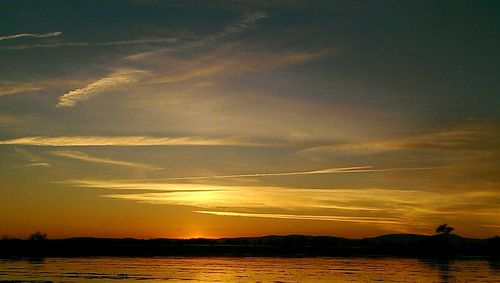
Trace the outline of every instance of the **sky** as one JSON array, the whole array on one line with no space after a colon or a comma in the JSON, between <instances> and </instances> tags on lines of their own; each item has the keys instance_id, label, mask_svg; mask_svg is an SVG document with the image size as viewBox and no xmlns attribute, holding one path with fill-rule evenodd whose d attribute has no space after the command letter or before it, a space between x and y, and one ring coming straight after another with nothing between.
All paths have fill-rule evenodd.
<instances>
[{"instance_id":1,"label":"sky","mask_svg":"<svg viewBox=\"0 0 500 283\"><path fill-rule=\"evenodd\" d=\"M228 237L295 234L326 235L360 238L392 233L432 234L438 224L449 223L461 236L486 238L500 234L500 47L498 1L153 1L8 1L0 1L0 235L23 238L40 229L52 239L79 236L157 238Z\"/></svg>"}]
</instances>

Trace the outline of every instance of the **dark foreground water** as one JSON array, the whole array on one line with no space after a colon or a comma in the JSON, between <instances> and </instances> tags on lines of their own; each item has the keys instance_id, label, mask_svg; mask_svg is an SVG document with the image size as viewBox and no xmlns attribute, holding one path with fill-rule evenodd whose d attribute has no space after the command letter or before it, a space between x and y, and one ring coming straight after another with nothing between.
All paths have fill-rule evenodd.
<instances>
[{"instance_id":1,"label":"dark foreground water","mask_svg":"<svg viewBox=\"0 0 500 283\"><path fill-rule=\"evenodd\" d=\"M406 258L335 258L319 257L297 258L255 257L168 257L140 258L113 257L101 257L97 258L62 258L28 259L0 259L0 282L126 282L130 281L147 282L322 282L500 282L500 262L484 259L430 260Z\"/></svg>"}]
</instances>

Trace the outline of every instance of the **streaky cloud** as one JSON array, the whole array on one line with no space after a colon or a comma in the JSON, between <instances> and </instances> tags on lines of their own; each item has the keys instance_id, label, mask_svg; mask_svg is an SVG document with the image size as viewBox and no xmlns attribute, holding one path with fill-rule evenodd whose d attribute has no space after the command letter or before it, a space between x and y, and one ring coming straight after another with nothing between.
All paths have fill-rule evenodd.
<instances>
[{"instance_id":1,"label":"streaky cloud","mask_svg":"<svg viewBox=\"0 0 500 283\"><path fill-rule=\"evenodd\" d=\"M62 88L60 87L69 88L74 87L82 84L81 80L59 79L49 79L51 80L25 81L0 81L0 97L3 96L19 94L27 93L31 93L52 88Z\"/></svg>"},{"instance_id":2,"label":"streaky cloud","mask_svg":"<svg viewBox=\"0 0 500 283\"><path fill-rule=\"evenodd\" d=\"M237 35L247 30L255 25L259 21L269 16L266 13L261 11L255 11L253 12L245 13L242 18L238 21L227 26L220 32L197 41L190 42L182 46L183 49L195 48L197 47L211 45L227 37Z\"/></svg>"},{"instance_id":3,"label":"streaky cloud","mask_svg":"<svg viewBox=\"0 0 500 283\"><path fill-rule=\"evenodd\" d=\"M353 189L333 188L325 189L268 186L245 186L221 185L198 183L176 183L162 182L151 180L69 180L63 183L76 187L109 190L117 193L100 195L104 197L152 204L180 206L193 206L198 211L213 211L218 213L222 210L231 211L241 211L252 214L271 211L282 216L261 215L255 217L276 218L292 218L290 211L303 211L321 217L296 216L304 220L321 220L361 222L369 220L374 221L390 222L394 219L404 219L404 225L408 226L417 225L432 225L436 222L454 220L461 215L467 214L468 217L482 219L485 207L496 207L498 193L485 191L479 192L442 192L387 188L363 188ZM490 224L498 219L497 215L489 215L489 221L483 224ZM464 203L473 203L472 207L465 207ZM326 215L336 215L330 218L321 216Z\"/></svg>"},{"instance_id":4,"label":"streaky cloud","mask_svg":"<svg viewBox=\"0 0 500 283\"><path fill-rule=\"evenodd\" d=\"M220 186L204 186L197 184L182 184L162 183L146 182L142 183L121 181L110 180L106 181L100 180L78 179L74 179L61 182L59 183L74 185L72 186L91 188L96 188L114 190L136 190L159 191L163 193L177 192L190 192L213 191L223 190L227 188Z\"/></svg>"},{"instance_id":5,"label":"streaky cloud","mask_svg":"<svg viewBox=\"0 0 500 283\"><path fill-rule=\"evenodd\" d=\"M212 138L190 137L163 137L141 136L58 136L54 137L40 136L32 136L0 141L0 145L19 145L42 146L65 147L69 146L74 147L97 146L264 146L265 144L254 143L232 138Z\"/></svg>"},{"instance_id":6,"label":"streaky cloud","mask_svg":"<svg viewBox=\"0 0 500 283\"><path fill-rule=\"evenodd\" d=\"M22 167L51 167L51 164L46 162L37 162L33 163L29 163L25 165L21 166Z\"/></svg>"},{"instance_id":7,"label":"streaky cloud","mask_svg":"<svg viewBox=\"0 0 500 283\"><path fill-rule=\"evenodd\" d=\"M130 40L107 41L101 42L61 42L41 43L25 45L6 46L0 47L0 49L15 50L19 50L41 48L46 48L69 47L100 47L129 45L152 44L172 44L178 41L180 39L176 37L160 37L158 38L146 38Z\"/></svg>"},{"instance_id":8,"label":"streaky cloud","mask_svg":"<svg viewBox=\"0 0 500 283\"><path fill-rule=\"evenodd\" d=\"M280 54L273 53L269 54L262 54L251 51L241 51L239 46L230 45L214 49L209 52L200 55L182 59L171 55L169 50L162 49L151 52L146 52L128 56L124 58L131 63L139 64L143 67L148 65L151 75L145 79L145 83L154 84L170 84L189 81L193 79L202 79L212 78L222 75L231 75L249 72L255 72L273 69L308 61L322 57L328 54L327 52L288 52ZM177 66L174 70L171 66Z\"/></svg>"},{"instance_id":9,"label":"streaky cloud","mask_svg":"<svg viewBox=\"0 0 500 283\"><path fill-rule=\"evenodd\" d=\"M33 83L1 83L0 86L0 96L5 96L20 93L31 92L40 90L45 88L45 85Z\"/></svg>"},{"instance_id":10,"label":"streaky cloud","mask_svg":"<svg viewBox=\"0 0 500 283\"><path fill-rule=\"evenodd\" d=\"M203 176L179 177L166 178L165 180L185 180L208 179L215 179L234 178L257 177L287 176L304 175L331 174L354 173L384 172L391 171L421 170L429 170L437 168L435 167L419 167L397 168L390 168L376 169L371 166L357 166L353 167L348 167L330 168L317 170L307 171L288 172L274 173L261 173L243 174L225 175Z\"/></svg>"},{"instance_id":11,"label":"streaky cloud","mask_svg":"<svg viewBox=\"0 0 500 283\"><path fill-rule=\"evenodd\" d=\"M318 154L332 152L367 153L376 153L389 151L408 150L464 150L497 151L500 146L500 125L498 122L486 121L475 121L459 125L453 128L421 133L416 135L392 139L369 141L355 141L343 143L337 143L329 145L315 146L303 150L299 153L306 154Z\"/></svg>"},{"instance_id":12,"label":"streaky cloud","mask_svg":"<svg viewBox=\"0 0 500 283\"><path fill-rule=\"evenodd\" d=\"M492 225L486 224L482 225L479 226L481 226L491 228L500 229L500 224L498 225L494 225L490 224Z\"/></svg>"},{"instance_id":13,"label":"streaky cloud","mask_svg":"<svg viewBox=\"0 0 500 283\"><path fill-rule=\"evenodd\" d=\"M72 90L60 96L56 107L71 107L96 95L121 86L139 82L149 84L165 84L182 82L197 78L204 78L224 74L239 73L249 71L257 71L286 65L308 60L319 55L315 53L297 53L269 56L269 58L254 58L246 56L241 57L227 54L228 48L216 48L215 52L210 52L205 56L188 60L173 59L168 54L172 53L172 48L168 48L124 57L130 63L139 63L140 69L119 69L104 77L97 79L86 86ZM247 14L244 19L234 25L230 25L220 33L189 44L181 44L173 49L185 51L198 45L208 45L212 42L244 31L260 19L266 17L264 13ZM176 69L172 70L172 60L182 62ZM148 59L151 65L147 68Z\"/></svg>"},{"instance_id":14,"label":"streaky cloud","mask_svg":"<svg viewBox=\"0 0 500 283\"><path fill-rule=\"evenodd\" d=\"M264 213L252 213L232 212L210 211L198 210L193 213L210 214L220 216L252 217L257 218L270 218L281 219L304 220L315 220L326 221L349 222L361 223L382 224L391 224L404 225L405 223L400 220L396 218L374 217L365 217L343 216L319 215L310 215L288 214Z\"/></svg>"},{"instance_id":15,"label":"streaky cloud","mask_svg":"<svg viewBox=\"0 0 500 283\"><path fill-rule=\"evenodd\" d=\"M82 88L79 88L68 92L61 96L56 106L59 107L71 107L75 105L79 102L87 100L91 97L96 95L106 90L122 85L134 82L138 80L140 76L141 76L148 72L137 70L119 70L106 77L98 80Z\"/></svg>"},{"instance_id":16,"label":"streaky cloud","mask_svg":"<svg viewBox=\"0 0 500 283\"><path fill-rule=\"evenodd\" d=\"M167 37L145 38L126 40L121 40L98 42L57 42L6 46L0 47L0 49L22 50L26 49L43 48L74 47L90 47L94 46L98 47L130 45L153 44L170 44L181 43L177 46L173 46L171 51L183 50L211 45L216 42L230 36L234 36L241 33L255 25L260 20L267 17L267 13L260 11L253 12L247 13L238 21L228 25L220 32L215 34L203 37L198 40L193 40L185 39L185 42L179 42L182 40L178 37ZM23 37L36 37L40 38L45 37L52 37L61 35L61 32L52 32L54 33L40 34L20 34L0 37L0 40L5 40Z\"/></svg>"},{"instance_id":17,"label":"streaky cloud","mask_svg":"<svg viewBox=\"0 0 500 283\"><path fill-rule=\"evenodd\" d=\"M5 124L17 124L22 122L24 120L19 117L11 115L4 115L0 114L0 125Z\"/></svg>"},{"instance_id":18,"label":"streaky cloud","mask_svg":"<svg viewBox=\"0 0 500 283\"><path fill-rule=\"evenodd\" d=\"M43 158L24 149L19 148L15 147L14 150L17 154L21 155L28 163L19 167L25 167L23 168L30 167L51 167L51 164L48 162Z\"/></svg>"},{"instance_id":19,"label":"streaky cloud","mask_svg":"<svg viewBox=\"0 0 500 283\"><path fill-rule=\"evenodd\" d=\"M157 169L150 165L146 164L131 162L115 160L107 158L96 157L94 156L90 156L84 153L76 151L53 151L52 154L58 156L79 160L88 162L97 163L108 164L122 166L138 168L151 169Z\"/></svg>"},{"instance_id":20,"label":"streaky cloud","mask_svg":"<svg viewBox=\"0 0 500 283\"><path fill-rule=\"evenodd\" d=\"M267 13L260 11L256 11L250 12L244 14L239 20L224 27L223 30L214 34L206 36L199 36L192 38L184 38L184 40L178 40L179 44L171 47L164 51L169 52L183 51L190 50L200 48L213 47L216 43L221 41L227 38L236 36L242 33L256 25L258 21L267 17L268 17ZM139 59L141 55L132 55L131 58ZM197 38L201 37L201 39Z\"/></svg>"},{"instance_id":21,"label":"streaky cloud","mask_svg":"<svg viewBox=\"0 0 500 283\"><path fill-rule=\"evenodd\" d=\"M239 33L249 28L257 22L269 16L266 13L262 11L253 11L255 12L251 12L244 14L244 17L238 22L234 24L227 26L224 30L220 35L223 36L231 35Z\"/></svg>"},{"instance_id":22,"label":"streaky cloud","mask_svg":"<svg viewBox=\"0 0 500 283\"><path fill-rule=\"evenodd\" d=\"M59 31L55 31L57 32L51 32L43 34L24 33L11 35L4 36L0 36L0 41L7 40L9 40L21 38L39 38L56 37L61 35L63 33Z\"/></svg>"}]
</instances>

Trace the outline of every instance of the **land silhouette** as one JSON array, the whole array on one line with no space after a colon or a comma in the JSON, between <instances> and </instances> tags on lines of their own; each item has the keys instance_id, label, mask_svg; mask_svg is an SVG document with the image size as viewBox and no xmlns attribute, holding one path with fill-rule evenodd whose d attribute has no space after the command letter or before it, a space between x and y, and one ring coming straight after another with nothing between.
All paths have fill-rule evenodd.
<instances>
[{"instance_id":1,"label":"land silhouette","mask_svg":"<svg viewBox=\"0 0 500 283\"><path fill-rule=\"evenodd\" d=\"M169 256L210 256L214 255L229 256L367 256L372 255L389 256L442 257L446 258L464 256L485 256L500 257L500 237L481 239L466 238L450 233L455 229L443 223L436 230L437 235L397 234L391 234L368 238L356 239L328 236L312 236L300 235L249 237L210 239L203 238L189 239L171 239L163 238L151 239L78 237L65 239L47 239L47 235L40 232L35 233L26 240L8 238L4 237L0 242L0 257L33 256Z\"/></svg>"},{"instance_id":2,"label":"land silhouette","mask_svg":"<svg viewBox=\"0 0 500 283\"><path fill-rule=\"evenodd\" d=\"M451 233L451 232L455 230L455 229L447 224L441 224L443 225L439 225L436 229L436 233L443 235L447 235Z\"/></svg>"}]
</instances>

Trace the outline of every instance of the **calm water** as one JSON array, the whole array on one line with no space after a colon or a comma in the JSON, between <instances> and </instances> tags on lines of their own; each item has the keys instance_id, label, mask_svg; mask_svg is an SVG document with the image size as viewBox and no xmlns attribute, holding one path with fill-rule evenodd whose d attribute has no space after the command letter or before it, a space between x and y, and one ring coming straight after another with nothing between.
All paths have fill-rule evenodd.
<instances>
[{"instance_id":1,"label":"calm water","mask_svg":"<svg viewBox=\"0 0 500 283\"><path fill-rule=\"evenodd\" d=\"M500 267L498 261L478 260L455 260L445 261L391 258L287 258L255 257L241 258L219 257L167 257L143 258L99 257L101 258L48 258L41 260L14 260L0 259L0 282L15 280L23 282L123 282L131 281L148 282L166 281L171 282L378 282L500 282Z\"/></svg>"}]
</instances>

